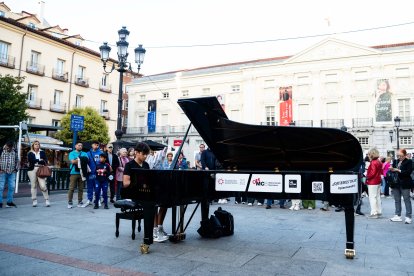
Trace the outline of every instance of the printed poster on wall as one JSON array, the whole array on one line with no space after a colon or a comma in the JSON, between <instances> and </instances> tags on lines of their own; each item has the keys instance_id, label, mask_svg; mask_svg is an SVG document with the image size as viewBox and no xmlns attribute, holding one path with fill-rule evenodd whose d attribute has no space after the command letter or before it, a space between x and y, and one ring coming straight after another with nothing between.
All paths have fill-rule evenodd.
<instances>
[{"instance_id":1,"label":"printed poster on wall","mask_svg":"<svg viewBox=\"0 0 414 276\"><path fill-rule=\"evenodd\" d=\"M377 85L375 93L375 118L377 122L388 122L392 121L392 94L390 90L390 86L389 81L388 79L378 79L377 81Z\"/></svg>"},{"instance_id":2,"label":"printed poster on wall","mask_svg":"<svg viewBox=\"0 0 414 276\"><path fill-rule=\"evenodd\" d=\"M280 100L279 109L280 113L279 124L281 126L288 126L290 122L294 121L293 120L292 107L292 86L287 86L289 87L280 87L279 90L279 102Z\"/></svg>"},{"instance_id":3,"label":"printed poster on wall","mask_svg":"<svg viewBox=\"0 0 414 276\"><path fill-rule=\"evenodd\" d=\"M151 132L155 132L156 128L156 100L150 100L152 101L148 101L148 113L147 120L148 132L151 133Z\"/></svg>"}]
</instances>

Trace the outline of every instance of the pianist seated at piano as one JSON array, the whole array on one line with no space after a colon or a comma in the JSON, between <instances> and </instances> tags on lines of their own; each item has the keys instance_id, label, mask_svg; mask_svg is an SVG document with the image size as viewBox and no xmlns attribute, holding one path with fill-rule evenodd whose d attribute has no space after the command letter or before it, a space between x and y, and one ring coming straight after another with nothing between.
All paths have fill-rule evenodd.
<instances>
[{"instance_id":1,"label":"pianist seated at piano","mask_svg":"<svg viewBox=\"0 0 414 276\"><path fill-rule=\"evenodd\" d=\"M139 179L131 179L132 171L132 169L150 169L149 164L145 161L150 151L150 149L148 145L144 143L138 143L135 148L135 153L134 158L125 165L123 176L123 188L125 188L125 194L128 194L128 191L132 191L134 187L131 186L131 183L138 183Z\"/></svg>"}]
</instances>

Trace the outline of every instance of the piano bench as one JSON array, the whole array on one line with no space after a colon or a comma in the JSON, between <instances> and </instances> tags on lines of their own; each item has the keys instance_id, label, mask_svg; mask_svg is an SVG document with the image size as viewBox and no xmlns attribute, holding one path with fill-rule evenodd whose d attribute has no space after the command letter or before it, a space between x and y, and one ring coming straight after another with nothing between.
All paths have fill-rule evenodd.
<instances>
[{"instance_id":1,"label":"piano bench","mask_svg":"<svg viewBox=\"0 0 414 276\"><path fill-rule=\"evenodd\" d=\"M138 221L138 232L142 231L141 230L141 221L143 218L143 210L141 206L137 203L133 201L129 200L117 200L114 204L115 208L120 208L121 212L116 213L116 229L115 236L119 238L119 227L120 219L132 220L132 240L135 240L135 233L136 221Z\"/></svg>"}]
</instances>

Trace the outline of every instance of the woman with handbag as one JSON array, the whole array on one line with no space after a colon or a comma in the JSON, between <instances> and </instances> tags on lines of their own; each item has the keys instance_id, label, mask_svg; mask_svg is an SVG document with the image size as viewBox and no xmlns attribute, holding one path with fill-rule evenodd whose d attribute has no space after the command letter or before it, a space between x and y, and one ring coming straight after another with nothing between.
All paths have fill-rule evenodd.
<instances>
[{"instance_id":1,"label":"woman with handbag","mask_svg":"<svg viewBox=\"0 0 414 276\"><path fill-rule=\"evenodd\" d=\"M28 154L28 159L29 163L28 174L31 184L31 193L33 202L32 206L37 208L37 187L39 187L42 192L43 196L45 200L45 206L50 207L49 195L46 184L46 177L39 177L38 172L39 168L43 166L47 166L47 160L46 155L44 151L40 149L40 142L36 140L31 144L31 149Z\"/></svg>"},{"instance_id":2,"label":"woman with handbag","mask_svg":"<svg viewBox=\"0 0 414 276\"><path fill-rule=\"evenodd\" d=\"M412 181L411 177L412 167L412 160L407 157L407 151L404 149L400 149L397 156L398 158L397 168L390 168L390 171L397 172L398 174L398 181L392 189L393 194L395 202L395 215L390 220L394 222L402 222L401 213L402 209L401 204L401 196L403 197L405 205L406 211L405 224L412 224L412 207L410 197L410 190L412 187Z\"/></svg>"}]
</instances>

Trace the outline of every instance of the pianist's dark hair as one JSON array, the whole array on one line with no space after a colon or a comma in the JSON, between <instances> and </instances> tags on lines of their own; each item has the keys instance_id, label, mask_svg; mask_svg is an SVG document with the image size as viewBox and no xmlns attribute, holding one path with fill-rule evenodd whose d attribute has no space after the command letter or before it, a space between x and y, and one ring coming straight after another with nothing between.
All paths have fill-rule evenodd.
<instances>
[{"instance_id":1,"label":"pianist's dark hair","mask_svg":"<svg viewBox=\"0 0 414 276\"><path fill-rule=\"evenodd\" d=\"M150 148L147 144L143 142L139 142L135 147L135 151L144 153L145 154L149 154L150 152Z\"/></svg>"}]
</instances>

